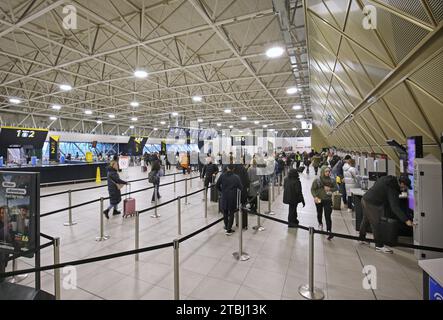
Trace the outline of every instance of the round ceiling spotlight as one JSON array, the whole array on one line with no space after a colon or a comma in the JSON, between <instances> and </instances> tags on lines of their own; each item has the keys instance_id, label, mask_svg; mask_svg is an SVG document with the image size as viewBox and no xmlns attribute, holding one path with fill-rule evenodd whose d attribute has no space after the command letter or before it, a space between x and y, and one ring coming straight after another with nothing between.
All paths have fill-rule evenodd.
<instances>
[{"instance_id":1,"label":"round ceiling spotlight","mask_svg":"<svg viewBox=\"0 0 443 320\"><path fill-rule=\"evenodd\" d=\"M87 115L91 115L93 112L90 110L86 110L83 112Z\"/></svg>"},{"instance_id":2,"label":"round ceiling spotlight","mask_svg":"<svg viewBox=\"0 0 443 320\"><path fill-rule=\"evenodd\" d=\"M158 131L158 128L153 128L154 131Z\"/></svg>"},{"instance_id":3,"label":"round ceiling spotlight","mask_svg":"<svg viewBox=\"0 0 443 320\"><path fill-rule=\"evenodd\" d=\"M130 129L134 129L135 128L132 124L130 127Z\"/></svg>"},{"instance_id":4,"label":"round ceiling spotlight","mask_svg":"<svg viewBox=\"0 0 443 320\"><path fill-rule=\"evenodd\" d=\"M219 123L215 124L219 127L221 126L221 123Z\"/></svg>"},{"instance_id":5,"label":"round ceiling spotlight","mask_svg":"<svg viewBox=\"0 0 443 320\"><path fill-rule=\"evenodd\" d=\"M57 117L53 116L49 117L49 119L53 121L57 120Z\"/></svg>"},{"instance_id":6,"label":"round ceiling spotlight","mask_svg":"<svg viewBox=\"0 0 443 320\"><path fill-rule=\"evenodd\" d=\"M135 101L133 101L129 104L133 107L139 107L139 102Z\"/></svg>"},{"instance_id":7,"label":"round ceiling spotlight","mask_svg":"<svg viewBox=\"0 0 443 320\"><path fill-rule=\"evenodd\" d=\"M300 90L296 87L291 87L286 90L287 94L294 94L298 92Z\"/></svg>"},{"instance_id":8,"label":"round ceiling spotlight","mask_svg":"<svg viewBox=\"0 0 443 320\"><path fill-rule=\"evenodd\" d=\"M294 110L301 110L302 108L302 106L300 105L295 105L291 108Z\"/></svg>"},{"instance_id":9,"label":"round ceiling spotlight","mask_svg":"<svg viewBox=\"0 0 443 320\"><path fill-rule=\"evenodd\" d=\"M56 104L54 105L52 105L52 109L56 110L60 110L61 108L61 106Z\"/></svg>"},{"instance_id":10,"label":"round ceiling spotlight","mask_svg":"<svg viewBox=\"0 0 443 320\"><path fill-rule=\"evenodd\" d=\"M200 102L204 99L200 96L193 96L192 99L193 102Z\"/></svg>"},{"instance_id":11,"label":"round ceiling spotlight","mask_svg":"<svg viewBox=\"0 0 443 320\"><path fill-rule=\"evenodd\" d=\"M136 121L139 119L137 117L133 117L132 116L131 121Z\"/></svg>"},{"instance_id":12,"label":"round ceiling spotlight","mask_svg":"<svg viewBox=\"0 0 443 320\"><path fill-rule=\"evenodd\" d=\"M97 120L96 123L98 124L102 124L104 122L100 120Z\"/></svg>"},{"instance_id":13,"label":"round ceiling spotlight","mask_svg":"<svg viewBox=\"0 0 443 320\"><path fill-rule=\"evenodd\" d=\"M260 122L258 121L254 121L254 124L258 125Z\"/></svg>"},{"instance_id":14,"label":"round ceiling spotlight","mask_svg":"<svg viewBox=\"0 0 443 320\"><path fill-rule=\"evenodd\" d=\"M266 55L270 58L275 58L279 57L284 53L284 49L281 47L278 46L270 48L266 51Z\"/></svg>"},{"instance_id":15,"label":"round ceiling spotlight","mask_svg":"<svg viewBox=\"0 0 443 320\"><path fill-rule=\"evenodd\" d=\"M200 118L196 121L200 122L203 122L203 119Z\"/></svg>"},{"instance_id":16,"label":"round ceiling spotlight","mask_svg":"<svg viewBox=\"0 0 443 320\"><path fill-rule=\"evenodd\" d=\"M174 117L178 116L178 113L176 112L172 112L172 116Z\"/></svg>"},{"instance_id":17,"label":"round ceiling spotlight","mask_svg":"<svg viewBox=\"0 0 443 320\"><path fill-rule=\"evenodd\" d=\"M224 113L230 114L232 112L231 109L226 109L225 108Z\"/></svg>"},{"instance_id":18,"label":"round ceiling spotlight","mask_svg":"<svg viewBox=\"0 0 443 320\"><path fill-rule=\"evenodd\" d=\"M9 101L10 103L15 104L20 104L22 101L20 99L16 98L10 98Z\"/></svg>"},{"instance_id":19,"label":"round ceiling spotlight","mask_svg":"<svg viewBox=\"0 0 443 320\"><path fill-rule=\"evenodd\" d=\"M248 119L246 118L248 117L245 116L241 117L242 122L243 121L246 121Z\"/></svg>"},{"instance_id":20,"label":"round ceiling spotlight","mask_svg":"<svg viewBox=\"0 0 443 320\"><path fill-rule=\"evenodd\" d=\"M62 91L68 91L72 90L72 86L68 84L60 84L59 87Z\"/></svg>"},{"instance_id":21,"label":"round ceiling spotlight","mask_svg":"<svg viewBox=\"0 0 443 320\"><path fill-rule=\"evenodd\" d=\"M164 121L160 121L160 122L161 125L165 125L167 123Z\"/></svg>"},{"instance_id":22,"label":"round ceiling spotlight","mask_svg":"<svg viewBox=\"0 0 443 320\"><path fill-rule=\"evenodd\" d=\"M302 119L303 117L303 115L296 115L297 120L298 119Z\"/></svg>"},{"instance_id":23,"label":"round ceiling spotlight","mask_svg":"<svg viewBox=\"0 0 443 320\"><path fill-rule=\"evenodd\" d=\"M148 74L145 70L141 70L139 69L135 71L134 72L134 76L137 78L142 79L147 77L148 75Z\"/></svg>"}]
</instances>

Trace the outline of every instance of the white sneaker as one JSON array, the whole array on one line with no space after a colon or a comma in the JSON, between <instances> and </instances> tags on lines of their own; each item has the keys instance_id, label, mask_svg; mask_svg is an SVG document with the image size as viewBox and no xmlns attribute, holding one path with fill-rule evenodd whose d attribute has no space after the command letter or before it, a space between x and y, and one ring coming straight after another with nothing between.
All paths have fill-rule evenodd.
<instances>
[{"instance_id":1,"label":"white sneaker","mask_svg":"<svg viewBox=\"0 0 443 320\"><path fill-rule=\"evenodd\" d=\"M352 209L348 208L347 211L348 212L352 212Z\"/></svg>"},{"instance_id":2,"label":"white sneaker","mask_svg":"<svg viewBox=\"0 0 443 320\"><path fill-rule=\"evenodd\" d=\"M393 252L393 250L385 246L381 247L377 247L375 248L376 252L379 252L392 254Z\"/></svg>"},{"instance_id":3,"label":"white sneaker","mask_svg":"<svg viewBox=\"0 0 443 320\"><path fill-rule=\"evenodd\" d=\"M357 242L361 245L365 245L370 246L370 242L366 241L359 241Z\"/></svg>"}]
</instances>

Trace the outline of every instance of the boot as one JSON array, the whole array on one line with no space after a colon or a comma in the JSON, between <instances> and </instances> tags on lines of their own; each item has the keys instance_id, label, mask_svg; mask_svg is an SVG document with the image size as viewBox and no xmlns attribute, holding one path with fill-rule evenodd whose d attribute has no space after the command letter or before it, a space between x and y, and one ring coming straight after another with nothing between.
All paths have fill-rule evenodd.
<instances>
[{"instance_id":1,"label":"boot","mask_svg":"<svg viewBox=\"0 0 443 320\"><path fill-rule=\"evenodd\" d=\"M103 212L103 213L108 220L109 218L109 209L105 209Z\"/></svg>"},{"instance_id":2,"label":"boot","mask_svg":"<svg viewBox=\"0 0 443 320\"><path fill-rule=\"evenodd\" d=\"M114 208L113 215L117 215L121 214L121 212L115 209Z\"/></svg>"}]
</instances>

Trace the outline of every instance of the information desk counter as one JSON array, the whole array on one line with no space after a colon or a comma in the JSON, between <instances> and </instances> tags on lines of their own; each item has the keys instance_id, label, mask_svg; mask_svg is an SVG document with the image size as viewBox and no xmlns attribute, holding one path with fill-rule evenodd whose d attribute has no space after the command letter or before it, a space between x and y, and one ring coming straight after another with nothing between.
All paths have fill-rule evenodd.
<instances>
[{"instance_id":1,"label":"information desk counter","mask_svg":"<svg viewBox=\"0 0 443 320\"><path fill-rule=\"evenodd\" d=\"M40 172L40 181L41 185L47 184L70 183L77 180L91 181L96 179L97 168L100 168L100 174L102 178L106 177L106 168L108 164L105 162L100 162L88 163L82 162L84 163L62 164L34 166L26 166L4 167L0 167L0 171L11 171L34 172Z\"/></svg>"},{"instance_id":2,"label":"information desk counter","mask_svg":"<svg viewBox=\"0 0 443 320\"><path fill-rule=\"evenodd\" d=\"M423 300L443 300L443 257L438 259L419 260L418 262L419 266L423 269Z\"/></svg>"}]
</instances>

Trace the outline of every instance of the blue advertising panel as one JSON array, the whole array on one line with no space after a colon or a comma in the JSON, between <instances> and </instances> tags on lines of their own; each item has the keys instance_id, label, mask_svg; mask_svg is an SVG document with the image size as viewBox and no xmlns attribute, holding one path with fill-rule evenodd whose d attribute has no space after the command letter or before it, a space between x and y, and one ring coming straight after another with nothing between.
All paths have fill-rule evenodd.
<instances>
[{"instance_id":1,"label":"blue advertising panel","mask_svg":"<svg viewBox=\"0 0 443 320\"><path fill-rule=\"evenodd\" d=\"M430 277L429 278L429 300L443 300L443 287L438 284L435 280Z\"/></svg>"}]
</instances>

